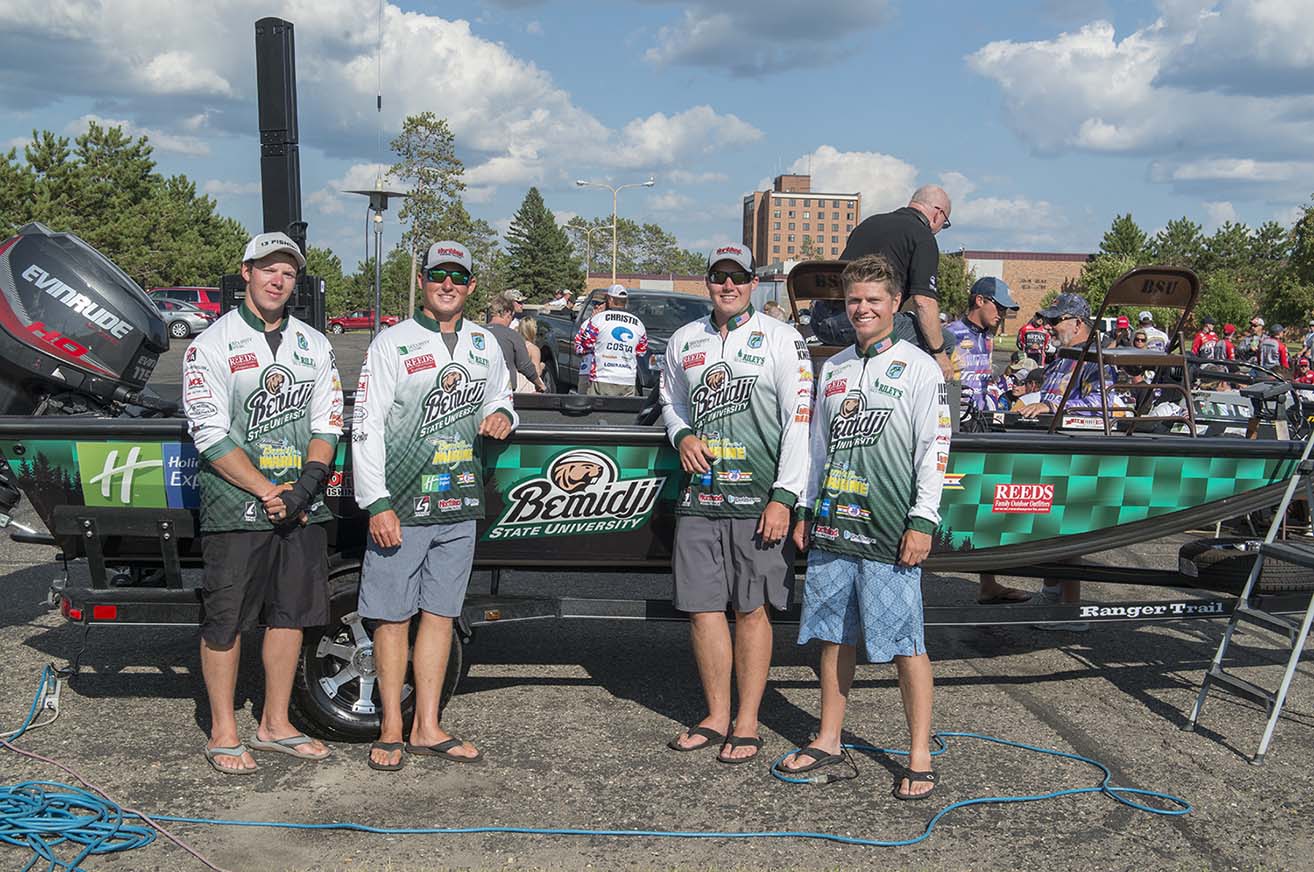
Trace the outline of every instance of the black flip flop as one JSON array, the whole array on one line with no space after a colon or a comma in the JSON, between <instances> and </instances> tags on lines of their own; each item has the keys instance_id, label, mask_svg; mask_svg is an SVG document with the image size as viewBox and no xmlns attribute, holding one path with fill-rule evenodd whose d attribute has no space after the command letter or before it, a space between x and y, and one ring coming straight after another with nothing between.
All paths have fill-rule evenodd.
<instances>
[{"instance_id":1,"label":"black flip flop","mask_svg":"<svg viewBox=\"0 0 1314 872\"><path fill-rule=\"evenodd\" d=\"M759 752L763 745L763 740L759 737L741 737L732 735L725 738L722 747L722 751L717 754L717 761L729 765L735 765L747 763L757 758ZM752 747L756 749L753 754L743 757L727 757L723 755L725 746L732 748L745 747Z\"/></svg>"},{"instance_id":2,"label":"black flip flop","mask_svg":"<svg viewBox=\"0 0 1314 872\"><path fill-rule=\"evenodd\" d=\"M786 775L791 775L805 773L843 762L844 758L842 754L831 754L813 746L806 746L795 753L795 760L804 757L814 760L810 764L800 767L786 767L782 765L777 765L775 770Z\"/></svg>"},{"instance_id":3,"label":"black flip flop","mask_svg":"<svg viewBox=\"0 0 1314 872\"><path fill-rule=\"evenodd\" d=\"M892 793L893 797L901 801L916 801L928 798L934 791L938 778L937 774L933 771L920 772L905 768L893 788ZM915 783L931 783L933 788L923 793L914 795L901 793L899 789L899 784L905 778L909 781L910 786Z\"/></svg>"},{"instance_id":4,"label":"black flip flop","mask_svg":"<svg viewBox=\"0 0 1314 872\"><path fill-rule=\"evenodd\" d=\"M693 746L683 746L679 744L679 734L667 743L667 747L678 752L689 752L701 750L713 745L723 745L726 739L726 735L706 727L695 726L686 729L684 733L691 737L701 737L705 739L703 743Z\"/></svg>"},{"instance_id":5,"label":"black flip flop","mask_svg":"<svg viewBox=\"0 0 1314 872\"><path fill-rule=\"evenodd\" d=\"M451 753L452 749L462 746L465 742L458 738L451 738L434 745L416 745L409 742L405 744L406 753L421 756L433 756L440 757L454 762L471 763L480 762L483 758L482 752L478 752L473 756L464 756Z\"/></svg>"},{"instance_id":6,"label":"black flip flop","mask_svg":"<svg viewBox=\"0 0 1314 872\"><path fill-rule=\"evenodd\" d=\"M372 769L380 771L397 771L403 768L404 762L404 755L399 758L397 763L393 764L378 763L373 759L372 753L367 756L367 765ZM389 742L375 741L370 746L371 750L383 750L389 752L401 750L405 747L405 742Z\"/></svg>"}]
</instances>

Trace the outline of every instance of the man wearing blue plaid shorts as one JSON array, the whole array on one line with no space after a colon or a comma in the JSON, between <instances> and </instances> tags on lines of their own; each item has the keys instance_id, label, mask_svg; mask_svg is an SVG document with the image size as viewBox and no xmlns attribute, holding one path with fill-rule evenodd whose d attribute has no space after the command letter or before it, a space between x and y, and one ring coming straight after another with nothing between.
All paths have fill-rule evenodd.
<instances>
[{"instance_id":1,"label":"man wearing blue plaid shorts","mask_svg":"<svg viewBox=\"0 0 1314 872\"><path fill-rule=\"evenodd\" d=\"M793 532L800 550L811 544L798 642L821 640L821 724L816 740L780 763L782 772L808 772L841 762L841 731L860 638L871 662L895 662L910 735L910 761L893 789L896 799L923 799L936 785L929 748L933 681L925 646L919 564L927 557L939 518L940 495L949 452L950 422L942 370L929 355L894 335L893 317L901 293L890 264L880 255L868 255L850 263L841 274L847 315L855 330L856 344L829 358L818 381L811 439L812 472L800 503L805 509Z\"/></svg>"}]
</instances>

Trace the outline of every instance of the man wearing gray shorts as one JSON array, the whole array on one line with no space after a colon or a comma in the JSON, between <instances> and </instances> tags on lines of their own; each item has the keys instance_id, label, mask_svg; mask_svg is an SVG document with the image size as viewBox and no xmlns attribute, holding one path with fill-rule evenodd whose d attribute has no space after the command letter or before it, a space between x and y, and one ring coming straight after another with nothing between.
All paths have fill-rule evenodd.
<instances>
[{"instance_id":1,"label":"man wearing gray shorts","mask_svg":"<svg viewBox=\"0 0 1314 872\"><path fill-rule=\"evenodd\" d=\"M378 335L371 344L361 371L354 404L352 440L356 500L370 515L368 549L362 566L358 613L378 623L372 640L383 712L380 739L371 745L368 766L390 772L403 766L403 753L440 757L463 763L482 759L474 745L451 736L439 724L439 698L446 670L454 619L460 615L474 554L476 522L484 513L481 437L506 439L518 422L512 403L508 371L494 335L462 318L463 305L475 286L469 251L457 242L439 242L430 247L419 275L423 301L413 317ZM404 743L401 696L406 673L410 622L418 611L420 618L412 659L416 704L411 736Z\"/></svg>"},{"instance_id":2,"label":"man wearing gray shorts","mask_svg":"<svg viewBox=\"0 0 1314 872\"><path fill-rule=\"evenodd\" d=\"M750 302L756 283L751 253L742 245L728 243L715 247L708 259L707 287L713 314L677 329L668 343L661 388L664 427L689 477L680 493L673 560L676 608L690 613L692 644L707 704L708 715L667 743L675 751L692 751L716 745L720 762L735 764L753 760L763 744L758 734L758 710L768 677L773 635L766 604L785 609L792 593L794 547L787 541L792 511L808 479L812 373L807 345L792 326L755 311ZM738 682L739 705L731 724L731 668ZM728 605L736 611L736 632L733 644L725 611Z\"/></svg>"}]
</instances>

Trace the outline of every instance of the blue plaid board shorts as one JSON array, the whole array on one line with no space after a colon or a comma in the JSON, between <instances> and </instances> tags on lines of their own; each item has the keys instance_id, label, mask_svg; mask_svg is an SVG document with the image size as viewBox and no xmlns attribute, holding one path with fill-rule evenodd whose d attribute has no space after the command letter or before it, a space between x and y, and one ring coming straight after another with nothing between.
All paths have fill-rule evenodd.
<instances>
[{"instance_id":1,"label":"blue plaid board shorts","mask_svg":"<svg viewBox=\"0 0 1314 872\"><path fill-rule=\"evenodd\" d=\"M889 662L896 656L912 656L926 653L920 567L906 567L830 552L814 546L809 554L798 644L814 640L857 646L862 640L869 660L875 663Z\"/></svg>"}]
</instances>

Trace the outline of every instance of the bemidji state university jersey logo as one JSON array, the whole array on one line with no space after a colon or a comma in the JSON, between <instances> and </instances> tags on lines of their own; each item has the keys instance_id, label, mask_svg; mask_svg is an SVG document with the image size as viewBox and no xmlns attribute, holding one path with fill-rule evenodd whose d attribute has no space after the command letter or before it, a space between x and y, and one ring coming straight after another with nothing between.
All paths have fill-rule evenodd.
<instances>
[{"instance_id":1,"label":"bemidji state university jersey logo","mask_svg":"<svg viewBox=\"0 0 1314 872\"><path fill-rule=\"evenodd\" d=\"M245 405L248 417L246 438L248 442L260 435L276 429L305 415L310 403L313 386L313 381L297 382L289 369L279 364L274 364L265 369L261 375L261 387L247 398Z\"/></svg>"},{"instance_id":2,"label":"bemidji state university jersey logo","mask_svg":"<svg viewBox=\"0 0 1314 872\"><path fill-rule=\"evenodd\" d=\"M573 449L558 455L540 473L516 484L504 494L507 507L485 536L489 539L504 539L528 536L557 536L607 531L622 532L639 528L649 519L666 477L640 476L626 479L613 458L602 452L590 449Z\"/></svg>"},{"instance_id":3,"label":"bemidji state university jersey logo","mask_svg":"<svg viewBox=\"0 0 1314 872\"><path fill-rule=\"evenodd\" d=\"M698 424L748 409L754 385L757 379L757 375L734 376L729 366L722 361L709 367L704 371L700 384L689 393L694 422Z\"/></svg>"},{"instance_id":4,"label":"bemidji state university jersey logo","mask_svg":"<svg viewBox=\"0 0 1314 872\"><path fill-rule=\"evenodd\" d=\"M452 362L438 373L435 386L424 399L423 414L416 438L424 438L475 412L481 407L485 394L485 380L472 380L468 371L461 365Z\"/></svg>"},{"instance_id":5,"label":"bemidji state university jersey logo","mask_svg":"<svg viewBox=\"0 0 1314 872\"><path fill-rule=\"evenodd\" d=\"M889 408L867 408L862 392L852 391L843 398L838 414L830 421L830 450L835 451L877 443L887 423L891 413Z\"/></svg>"}]
</instances>

